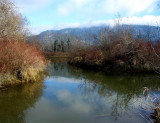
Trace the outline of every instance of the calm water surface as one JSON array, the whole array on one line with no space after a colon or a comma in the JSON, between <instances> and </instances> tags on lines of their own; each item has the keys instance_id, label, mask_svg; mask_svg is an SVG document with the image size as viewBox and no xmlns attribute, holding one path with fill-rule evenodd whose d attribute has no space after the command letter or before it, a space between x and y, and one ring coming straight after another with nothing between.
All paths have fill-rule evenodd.
<instances>
[{"instance_id":1,"label":"calm water surface","mask_svg":"<svg viewBox=\"0 0 160 123\"><path fill-rule=\"evenodd\" d=\"M145 97L142 96L142 89L147 86L151 89L157 89L160 84L159 78L155 76L151 75L111 75L99 72L94 71L90 71L84 70L67 65L67 63L52 63L47 69L50 74L45 78L44 82L40 82L29 84L18 85L8 89L7 91L0 91L0 123L145 123L146 121L139 115L144 113L142 106L145 101Z\"/></svg>"}]
</instances>

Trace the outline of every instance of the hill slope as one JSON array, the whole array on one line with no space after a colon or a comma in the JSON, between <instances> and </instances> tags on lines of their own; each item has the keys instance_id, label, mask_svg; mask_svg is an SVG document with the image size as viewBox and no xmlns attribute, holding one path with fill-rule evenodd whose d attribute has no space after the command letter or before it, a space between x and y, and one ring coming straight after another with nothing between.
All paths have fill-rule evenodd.
<instances>
[{"instance_id":1,"label":"hill slope","mask_svg":"<svg viewBox=\"0 0 160 123\"><path fill-rule=\"evenodd\" d=\"M38 35L37 36L40 42L44 42L46 43L51 42L57 40L63 40L65 43L68 39L69 38L74 37L76 39L83 40L83 41L91 43L100 39L100 33L106 31L110 29L112 29L116 31L116 29L115 27L113 28L103 25L101 26L92 27L86 28L68 28L60 30L51 30L45 31L41 33ZM135 38L140 38L149 39L153 41L155 41L159 40L160 27L156 26L137 25L136 25L122 25L121 27L125 29L128 29Z\"/></svg>"}]
</instances>

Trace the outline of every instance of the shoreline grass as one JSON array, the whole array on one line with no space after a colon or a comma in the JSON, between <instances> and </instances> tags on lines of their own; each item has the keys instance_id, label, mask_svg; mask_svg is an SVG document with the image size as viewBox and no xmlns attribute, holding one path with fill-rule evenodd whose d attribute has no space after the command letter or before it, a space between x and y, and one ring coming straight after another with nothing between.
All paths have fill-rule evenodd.
<instances>
[{"instance_id":1,"label":"shoreline grass","mask_svg":"<svg viewBox=\"0 0 160 123\"><path fill-rule=\"evenodd\" d=\"M28 82L34 82L38 81L41 77L40 74L44 72L47 62L44 56L41 52L41 51L30 45L24 42L2 42L0 45L0 85L4 85L3 86L7 85L11 85L15 83Z\"/></svg>"}]
</instances>

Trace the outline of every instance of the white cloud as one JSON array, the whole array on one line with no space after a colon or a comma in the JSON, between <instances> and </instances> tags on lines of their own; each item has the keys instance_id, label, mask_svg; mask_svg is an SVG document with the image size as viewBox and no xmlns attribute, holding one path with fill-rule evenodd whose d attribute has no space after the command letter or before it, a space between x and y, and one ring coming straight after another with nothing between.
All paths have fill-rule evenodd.
<instances>
[{"instance_id":1,"label":"white cloud","mask_svg":"<svg viewBox=\"0 0 160 123\"><path fill-rule=\"evenodd\" d=\"M82 10L87 10L85 14L89 13L90 14L94 15L94 13L97 14L111 14L113 15L117 13L117 12L121 13L125 13L128 16L134 15L135 14L140 13L145 11L149 13L153 11L158 2L158 0L100 0L102 1L96 0L70 0L66 1L59 6L58 9L59 14L66 15L68 15L72 13L73 12L77 12L79 10L84 11ZM67 14L63 11L65 10L67 13ZM80 14L84 14L83 12Z\"/></svg>"},{"instance_id":2,"label":"white cloud","mask_svg":"<svg viewBox=\"0 0 160 123\"><path fill-rule=\"evenodd\" d=\"M88 103L84 101L84 100L88 99L84 96L82 96L78 94L76 95L67 90L59 90L57 93L57 97L59 101L63 102L63 103L68 105L69 109L70 109L77 112L84 113L82 114L86 113L86 114L92 111L93 108L92 108L91 104Z\"/></svg>"},{"instance_id":3,"label":"white cloud","mask_svg":"<svg viewBox=\"0 0 160 123\"><path fill-rule=\"evenodd\" d=\"M112 19L108 20L103 20L95 21L89 20L86 22L82 23L76 22L78 23L73 23L63 24L51 26L52 25L48 26L41 26L33 27L29 27L32 33L34 34L38 34L43 31L49 30L53 29L51 30L57 30L67 28L75 28L88 27L95 26L104 25L102 24L107 25L114 26L117 21L117 19ZM160 26L160 16L159 16L145 15L147 16L139 17L134 16L128 17L119 18L120 22L120 24L130 24L145 25Z\"/></svg>"},{"instance_id":4,"label":"white cloud","mask_svg":"<svg viewBox=\"0 0 160 123\"><path fill-rule=\"evenodd\" d=\"M67 1L66 1L60 5L59 5L58 9L58 13L61 15L66 16L72 13L73 12L81 11L81 12L85 10L86 10L86 8L90 7L91 3L93 2L94 4L94 1L92 0L69 0Z\"/></svg>"},{"instance_id":5,"label":"white cloud","mask_svg":"<svg viewBox=\"0 0 160 123\"><path fill-rule=\"evenodd\" d=\"M120 24L125 24L140 25L147 25L156 26L160 26L160 16L146 15L145 16L139 17L135 16L127 17L119 18L107 20L94 21L90 22L91 23L87 26L96 26L104 24L112 26L114 26L118 21L118 19Z\"/></svg>"},{"instance_id":6,"label":"white cloud","mask_svg":"<svg viewBox=\"0 0 160 123\"><path fill-rule=\"evenodd\" d=\"M28 28L32 34L38 34L44 31L48 30L52 30L53 28L53 26L47 25L41 25L39 26L28 26Z\"/></svg>"},{"instance_id":7,"label":"white cloud","mask_svg":"<svg viewBox=\"0 0 160 123\"><path fill-rule=\"evenodd\" d=\"M80 79L70 78L57 76L53 76L55 77L50 77L46 78L46 81L55 81L61 83L79 83L83 81Z\"/></svg>"},{"instance_id":8,"label":"white cloud","mask_svg":"<svg viewBox=\"0 0 160 123\"><path fill-rule=\"evenodd\" d=\"M130 17L126 18L128 17L121 18L121 22L119 23L124 24L134 24L145 25L160 26L160 16L146 15L145 16L139 17L134 16Z\"/></svg>"},{"instance_id":9,"label":"white cloud","mask_svg":"<svg viewBox=\"0 0 160 123\"><path fill-rule=\"evenodd\" d=\"M114 26L118 21L119 19L119 23L122 24L132 24L137 25L135 24L140 25L147 25L156 26L160 26L160 16L146 15L145 16L139 17L135 16L127 17L112 19L106 20L92 21L90 20L86 22L82 23L75 23L67 24L64 26L59 26L58 30L59 29L70 27L88 27L95 26L104 25L102 24L107 25Z\"/></svg>"},{"instance_id":10,"label":"white cloud","mask_svg":"<svg viewBox=\"0 0 160 123\"><path fill-rule=\"evenodd\" d=\"M70 11L70 9L65 7L66 6L59 6L58 9L59 14L65 16L69 15Z\"/></svg>"},{"instance_id":11,"label":"white cloud","mask_svg":"<svg viewBox=\"0 0 160 123\"><path fill-rule=\"evenodd\" d=\"M112 17L118 12L123 15L121 16L129 16L129 18L125 17L121 19L124 20L120 23L128 24L132 24L157 25L157 22L160 22L160 16L156 16L150 15L149 14L155 11L155 6L157 6L158 0L61 0L60 2L55 2L56 1L57 0L13 0L11 1L15 1L23 14L35 12L36 10L37 14L37 18L39 16L46 18L48 10L45 9L49 7L50 6L51 8L54 2L57 3L56 4L57 7L53 8L54 12L56 12L63 17L65 16L66 18L70 20L75 23L65 23L65 20L59 24L51 25L44 25L42 22L42 25L38 26L29 27L29 28L33 34L37 34L43 31L48 30L54 29L54 30L66 28L71 27L87 27L94 26L102 24L109 24L113 26L115 24L114 23L113 19L107 20L102 20L102 18L104 18L108 16L112 16ZM39 10L43 10L46 11L46 15L39 14ZM145 15L145 16L140 17L136 17L135 14ZM53 14L53 20L58 18L60 16L56 17ZM76 21L80 18L81 22ZM84 20L87 18L91 18L86 21ZM95 19L97 20L99 21L95 21ZM67 15L69 18L66 17Z\"/></svg>"},{"instance_id":12,"label":"white cloud","mask_svg":"<svg viewBox=\"0 0 160 123\"><path fill-rule=\"evenodd\" d=\"M29 12L30 12L44 8L50 4L52 4L50 3L54 1L52 0L12 0L18 7L22 13Z\"/></svg>"},{"instance_id":13,"label":"white cloud","mask_svg":"<svg viewBox=\"0 0 160 123\"><path fill-rule=\"evenodd\" d=\"M111 14L113 15L117 13L117 12L122 13L126 13L126 15L131 15L145 11L152 12L154 7L156 6L159 0L62 0L59 2L58 2L55 0L11 0L14 1L16 3L22 12L31 12L39 9L43 9L48 6L53 4L55 1L55 5L56 3L58 13L65 16L78 11L82 11L81 15L82 14L86 14L88 13L94 15L94 13L97 14ZM85 12L87 13L82 13Z\"/></svg>"},{"instance_id":14,"label":"white cloud","mask_svg":"<svg viewBox=\"0 0 160 123\"><path fill-rule=\"evenodd\" d=\"M107 12L105 13L113 14L117 12L122 13L120 12L124 12L128 15L131 15L136 14L141 12L146 11L156 4L157 2L157 0L103 0L102 5L103 3L102 11Z\"/></svg>"}]
</instances>

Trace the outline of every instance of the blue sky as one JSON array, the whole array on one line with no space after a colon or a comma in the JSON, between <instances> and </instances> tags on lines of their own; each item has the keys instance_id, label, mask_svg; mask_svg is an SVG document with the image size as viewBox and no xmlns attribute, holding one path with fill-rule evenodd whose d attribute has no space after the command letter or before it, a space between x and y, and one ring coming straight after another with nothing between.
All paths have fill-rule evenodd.
<instances>
[{"instance_id":1,"label":"blue sky","mask_svg":"<svg viewBox=\"0 0 160 123\"><path fill-rule=\"evenodd\" d=\"M158 8L158 4L160 1L158 0L13 0L16 4L20 10L23 15L26 16L30 24L30 26L29 27L32 33L37 34L43 31L51 29L60 29L70 27L86 27L103 24L107 24L114 25L115 21L113 20L117 17L118 13L122 19L121 18L121 23L134 24L141 24L160 25L160 8Z\"/></svg>"}]
</instances>

